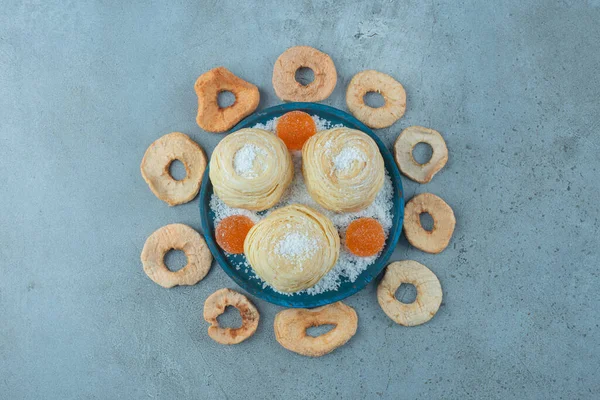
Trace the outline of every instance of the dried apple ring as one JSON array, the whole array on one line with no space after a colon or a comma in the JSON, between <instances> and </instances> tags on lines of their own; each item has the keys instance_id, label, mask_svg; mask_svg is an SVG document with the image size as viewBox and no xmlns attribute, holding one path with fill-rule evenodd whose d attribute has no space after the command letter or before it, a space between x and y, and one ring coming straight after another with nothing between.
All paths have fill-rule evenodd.
<instances>
[{"instance_id":1,"label":"dried apple ring","mask_svg":"<svg viewBox=\"0 0 600 400\"><path fill-rule=\"evenodd\" d=\"M345 344L357 332L358 318L354 309L340 302L312 309L288 309L280 312L275 316L274 328L277 341L285 348L291 351L305 356L316 357L322 356ZM308 328L330 324L336 326L325 334L315 337L310 336L305 332Z\"/></svg>"},{"instance_id":2,"label":"dried apple ring","mask_svg":"<svg viewBox=\"0 0 600 400\"><path fill-rule=\"evenodd\" d=\"M260 316L256 308L247 297L230 289L224 288L217 291L208 297L205 302L203 315L205 320L212 325L208 329L208 335L216 342L227 345L240 343L254 334L258 326ZM216 317L223 314L227 306L232 306L238 309L242 319L242 325L238 328L226 328L220 327Z\"/></svg>"},{"instance_id":3,"label":"dried apple ring","mask_svg":"<svg viewBox=\"0 0 600 400\"><path fill-rule=\"evenodd\" d=\"M390 263L387 267L383 278L380 282L377 288L377 296L379 304L388 317L398 324L406 326L414 326L422 324L430 320L436 313L441 305L442 297L442 290L439 280L433 272L423 265L415 261L409 260ZM406 283L414 285L417 291L417 295L415 301L409 304L402 303L395 298L395 293L402 283Z\"/></svg>"},{"instance_id":4,"label":"dried apple ring","mask_svg":"<svg viewBox=\"0 0 600 400\"><path fill-rule=\"evenodd\" d=\"M174 132L163 136L151 144L145 153L140 167L142 176L149 186L152 192L161 200L172 206L189 202L196 196L200 188L202 179L207 163L206 157L202 148L185 134L178 132ZM178 160L184 165L186 172L185 178L176 181L169 173L169 166L174 160Z\"/></svg>"},{"instance_id":5,"label":"dried apple ring","mask_svg":"<svg viewBox=\"0 0 600 400\"><path fill-rule=\"evenodd\" d=\"M445 142L442 136L435 130L419 126L412 126L403 130L397 139L394 145L394 153L397 164L404 175L413 180L420 183L426 183L430 182L434 175L445 166L448 159L448 150ZM430 145L433 151L430 160L423 164L418 163L414 158L412 153L414 148L418 143L425 143Z\"/></svg>"},{"instance_id":6,"label":"dried apple ring","mask_svg":"<svg viewBox=\"0 0 600 400\"><path fill-rule=\"evenodd\" d=\"M411 245L423 251L434 254L439 253L447 247L454 231L456 220L452 209L442 198L430 193L423 193L414 197L406 204L404 216L404 231L407 239ZM429 231L423 228L420 221L420 214L427 213L431 215L434 223L433 229Z\"/></svg>"},{"instance_id":7,"label":"dried apple ring","mask_svg":"<svg viewBox=\"0 0 600 400\"><path fill-rule=\"evenodd\" d=\"M210 132L223 132L229 130L245 117L251 114L257 108L260 98L260 94L258 88L254 85L238 77L224 67L217 67L201 75L195 83L195 90L198 97L198 111L196 120L198 125L203 129ZM218 95L222 92L230 92L235 96L235 100L233 104L227 107L220 107L218 103Z\"/></svg>"},{"instance_id":8,"label":"dried apple ring","mask_svg":"<svg viewBox=\"0 0 600 400\"><path fill-rule=\"evenodd\" d=\"M406 93L402 85L392 77L386 74L373 70L366 70L356 74L349 83L346 94L346 103L351 113L357 118L371 128L385 128L390 126L396 121L404 115L406 107ZM365 104L364 97L369 92L377 92L383 97L385 104L381 107L377 108L373 108Z\"/></svg>"},{"instance_id":9,"label":"dried apple ring","mask_svg":"<svg viewBox=\"0 0 600 400\"><path fill-rule=\"evenodd\" d=\"M337 80L337 74L335 66L329 55L309 46L297 46L288 49L279 56L275 63L273 73L272 82L276 94L282 101L315 102L325 100L331 94L335 87ZM304 67L309 68L314 72L314 80L309 84L303 85L296 81L295 74L297 70Z\"/></svg>"},{"instance_id":10,"label":"dried apple ring","mask_svg":"<svg viewBox=\"0 0 600 400\"><path fill-rule=\"evenodd\" d=\"M141 254L141 259L145 273L156 283L166 288L170 288L179 285L194 285L204 278L210 269L212 261L212 256L204 240L198 232L184 224L171 224L160 228L150 235L146 241ZM164 262L164 257L167 252L172 249L184 251L188 261L183 268L177 271L169 271Z\"/></svg>"}]
</instances>

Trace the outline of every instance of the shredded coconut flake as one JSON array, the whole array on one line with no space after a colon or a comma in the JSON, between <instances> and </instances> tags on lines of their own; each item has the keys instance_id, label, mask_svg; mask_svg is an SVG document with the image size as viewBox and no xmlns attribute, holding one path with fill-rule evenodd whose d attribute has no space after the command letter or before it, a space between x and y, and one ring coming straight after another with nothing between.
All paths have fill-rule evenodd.
<instances>
[{"instance_id":1,"label":"shredded coconut flake","mask_svg":"<svg viewBox=\"0 0 600 400\"><path fill-rule=\"evenodd\" d=\"M359 150L353 147L344 147L333 159L334 168L337 170L343 170L347 169L351 167L353 162L358 161L366 161L365 154Z\"/></svg>"},{"instance_id":2,"label":"shredded coconut flake","mask_svg":"<svg viewBox=\"0 0 600 400\"><path fill-rule=\"evenodd\" d=\"M259 148L252 144L246 144L235 153L233 162L234 168L237 174L244 176L248 178L253 178L257 176L256 172L254 170L254 162L258 154L265 152Z\"/></svg>"},{"instance_id":3,"label":"shredded coconut flake","mask_svg":"<svg viewBox=\"0 0 600 400\"><path fill-rule=\"evenodd\" d=\"M274 132L277 120L278 120L278 117L277 117L270 120L263 124L261 123L256 124L253 128L257 129L261 129L269 131Z\"/></svg>"},{"instance_id":4,"label":"shredded coconut flake","mask_svg":"<svg viewBox=\"0 0 600 400\"><path fill-rule=\"evenodd\" d=\"M227 206L223 201L214 194L212 194L211 199L209 204L211 209L214 214L214 224L217 225L221 220L230 216L237 215L242 215L250 218L255 224L261 219L256 212L244 209L239 208L235 208Z\"/></svg>"},{"instance_id":5,"label":"shredded coconut flake","mask_svg":"<svg viewBox=\"0 0 600 400\"><path fill-rule=\"evenodd\" d=\"M285 235L276 245L274 249L274 253L292 260L300 260L308 258L314 254L317 246L317 240L299 232L292 232Z\"/></svg>"},{"instance_id":6,"label":"shredded coconut flake","mask_svg":"<svg viewBox=\"0 0 600 400\"><path fill-rule=\"evenodd\" d=\"M376 260L379 255L368 257L357 257L347 251L345 245L345 232L347 227L353 220L363 217L370 217L378 220L381 224L387 237L392 226L393 188L392 182L387 171L384 181L384 185L371 205L362 211L351 213L336 213L325 209L318 205L307 192L302 173L302 158L300 152L291 152L295 171L293 181L277 206L266 212L258 213L242 209L231 208L224 204L215 194L211 196L210 207L214 214L215 225L223 218L233 215L246 215L256 223L267 215L271 210L296 203L304 204L315 209L328 217L340 233L342 244L338 261L332 269L314 286L301 292L291 293L278 292L290 296L299 293L314 295L328 291L333 291L338 289L342 281L354 282L363 271ZM277 246L275 251L290 255L304 248L304 244L298 245L302 240L295 239L291 231ZM339 163L342 167L347 162L351 163L356 158L354 152L359 153L361 158L365 155L352 148L348 148L347 154L343 154L345 149L338 154L340 158ZM330 122L317 116L312 116L318 130L330 129L343 126L339 124L334 125ZM241 262L235 262L236 269L244 269L252 279L261 280L253 272L251 267L245 259ZM263 129L274 132L277 117L263 124L258 124L253 127ZM230 262L234 261L233 255L226 254ZM263 282L263 288L270 287L267 283Z\"/></svg>"},{"instance_id":7,"label":"shredded coconut flake","mask_svg":"<svg viewBox=\"0 0 600 400\"><path fill-rule=\"evenodd\" d=\"M339 127L343 127L343 125L341 124L333 124L329 121L325 119L323 119L316 115L313 115L312 117L315 123L317 130L318 131L330 129Z\"/></svg>"},{"instance_id":8,"label":"shredded coconut flake","mask_svg":"<svg viewBox=\"0 0 600 400\"><path fill-rule=\"evenodd\" d=\"M334 128L343 127L343 124L332 124L331 122L316 115L311 116L315 123L317 131L325 130ZM264 123L259 123L253 126L253 128L266 130L271 132L275 132L275 128L279 117L276 117Z\"/></svg>"}]
</instances>

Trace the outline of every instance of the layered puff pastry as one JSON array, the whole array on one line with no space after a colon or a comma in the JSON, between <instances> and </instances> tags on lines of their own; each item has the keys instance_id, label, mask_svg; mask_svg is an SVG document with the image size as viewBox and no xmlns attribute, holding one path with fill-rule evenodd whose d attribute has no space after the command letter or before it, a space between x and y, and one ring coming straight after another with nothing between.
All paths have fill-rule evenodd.
<instances>
[{"instance_id":1,"label":"layered puff pastry","mask_svg":"<svg viewBox=\"0 0 600 400\"><path fill-rule=\"evenodd\" d=\"M343 127L318 132L305 143L302 152L303 161L302 170L307 189L312 198L324 208L337 212L355 212L366 208L373 202L377 194L383 186L385 175L384 161L374 140L366 134L358 130Z\"/></svg>"},{"instance_id":2,"label":"layered puff pastry","mask_svg":"<svg viewBox=\"0 0 600 400\"><path fill-rule=\"evenodd\" d=\"M297 292L314 286L334 266L338 259L340 250L340 239L337 231L332 222L324 215L309 207L299 204L293 204L274 211L250 230L244 242L244 252L249 263L257 275L278 291L285 292Z\"/></svg>"},{"instance_id":3,"label":"layered puff pastry","mask_svg":"<svg viewBox=\"0 0 600 400\"><path fill-rule=\"evenodd\" d=\"M280 199L291 182L293 177L293 166L291 157L283 141L273 134L261 129L245 128L226 136L216 147L211 158L209 175L216 195L227 205L231 207L259 211L265 210L275 205Z\"/></svg>"}]
</instances>

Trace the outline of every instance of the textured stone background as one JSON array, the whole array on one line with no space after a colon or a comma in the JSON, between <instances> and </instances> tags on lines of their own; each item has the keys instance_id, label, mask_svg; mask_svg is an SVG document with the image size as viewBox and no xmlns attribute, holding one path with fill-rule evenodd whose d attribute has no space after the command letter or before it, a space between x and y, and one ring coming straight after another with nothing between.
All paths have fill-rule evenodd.
<instances>
[{"instance_id":1,"label":"textured stone background","mask_svg":"<svg viewBox=\"0 0 600 400\"><path fill-rule=\"evenodd\" d=\"M260 6L231 1L174 1L170 6L116 1L4 1L0 10L0 168L0 397L13 399L172 398L503 398L600 398L599 258L600 1L365 1L313 3L273 1ZM439 194L454 208L458 222L451 245L441 255L426 255L401 241L394 259L415 259L429 266L441 278L445 303L431 323L412 328L397 327L378 307L373 284L346 301L359 312L359 331L347 345L320 359L307 359L284 350L275 340L271 322L280 308L255 299L263 320L255 336L239 346L223 347L208 338L201 314L205 297L220 287L237 287L217 265L198 286L165 290L152 283L143 272L138 258L146 236L165 223L182 222L200 229L197 201L171 209L154 197L139 174L139 164L147 146L159 136L175 130L187 133L209 152L222 136L202 132L195 123L196 99L192 85L199 74L220 64L261 87L261 109L279 103L270 84L275 57L291 45L312 45L332 55L339 72L338 86L326 103L345 110L344 89L354 73L367 68L390 73L405 85L409 102L405 117L388 129L376 132L390 145L403 128L418 123L442 132L450 150L450 161L429 185L404 180L407 197L423 192Z\"/></svg>"}]
</instances>

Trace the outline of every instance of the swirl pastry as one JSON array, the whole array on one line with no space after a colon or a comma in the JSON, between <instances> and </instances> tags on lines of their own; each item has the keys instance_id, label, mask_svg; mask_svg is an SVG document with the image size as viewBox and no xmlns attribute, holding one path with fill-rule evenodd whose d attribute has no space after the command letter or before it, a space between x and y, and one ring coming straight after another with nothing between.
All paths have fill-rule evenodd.
<instances>
[{"instance_id":1,"label":"swirl pastry","mask_svg":"<svg viewBox=\"0 0 600 400\"><path fill-rule=\"evenodd\" d=\"M270 208L278 202L293 178L293 166L291 157L283 141L273 134L265 130L246 128L226 136L216 147L211 158L209 175L216 194L224 203L231 207L260 211Z\"/></svg>"},{"instance_id":2,"label":"swirl pastry","mask_svg":"<svg viewBox=\"0 0 600 400\"><path fill-rule=\"evenodd\" d=\"M313 136L305 143L302 153L303 161L302 170L307 189L312 198L319 204L325 208L337 212L356 212L368 207L374 200L377 194L383 186L385 174L384 162L377 145L372 138L360 131L347 128L335 128L328 130L322 131Z\"/></svg>"},{"instance_id":3,"label":"swirl pastry","mask_svg":"<svg viewBox=\"0 0 600 400\"><path fill-rule=\"evenodd\" d=\"M301 204L294 204L276 210L252 228L246 237L244 244L244 252L248 261L258 276L274 288L282 292L294 292L313 287L335 264L339 256L340 248L340 240L337 230L328 218L315 210Z\"/></svg>"}]
</instances>

